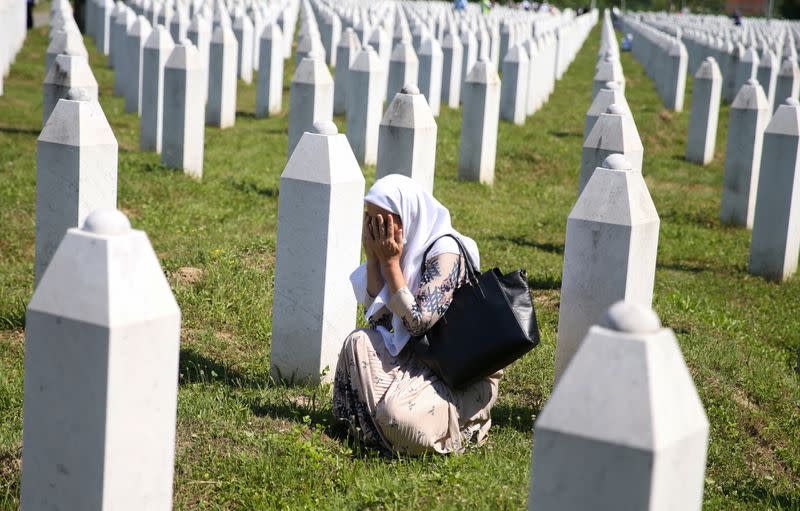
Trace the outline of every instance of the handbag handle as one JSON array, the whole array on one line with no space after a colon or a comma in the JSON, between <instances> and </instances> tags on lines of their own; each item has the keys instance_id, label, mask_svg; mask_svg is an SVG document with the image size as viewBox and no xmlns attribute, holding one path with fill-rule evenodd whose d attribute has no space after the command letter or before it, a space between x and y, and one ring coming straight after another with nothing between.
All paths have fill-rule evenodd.
<instances>
[{"instance_id":1,"label":"handbag handle","mask_svg":"<svg viewBox=\"0 0 800 511\"><path fill-rule=\"evenodd\" d=\"M458 237L448 233L437 237L426 249L423 255L422 271L424 275L426 269L427 257L430 250L432 249L436 242L445 237L450 237L457 243L460 252L466 262L467 270L466 274L468 282L472 284L476 284L479 282L474 264L459 238Z\"/></svg>"}]
</instances>

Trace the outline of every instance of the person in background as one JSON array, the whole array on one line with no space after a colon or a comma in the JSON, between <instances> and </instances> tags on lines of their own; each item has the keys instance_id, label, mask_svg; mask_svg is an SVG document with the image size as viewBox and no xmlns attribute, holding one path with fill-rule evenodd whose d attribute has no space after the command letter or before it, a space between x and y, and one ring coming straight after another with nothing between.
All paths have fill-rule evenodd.
<instances>
[{"instance_id":1,"label":"person in background","mask_svg":"<svg viewBox=\"0 0 800 511\"><path fill-rule=\"evenodd\" d=\"M454 0L454 9L457 11L463 11L466 9L467 5L467 0Z\"/></svg>"}]
</instances>

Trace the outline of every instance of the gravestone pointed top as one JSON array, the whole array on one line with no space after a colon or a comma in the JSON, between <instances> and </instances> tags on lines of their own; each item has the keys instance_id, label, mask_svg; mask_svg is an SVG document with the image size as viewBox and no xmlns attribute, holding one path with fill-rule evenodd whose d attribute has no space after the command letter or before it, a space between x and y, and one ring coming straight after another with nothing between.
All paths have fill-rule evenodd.
<instances>
[{"instance_id":1,"label":"gravestone pointed top","mask_svg":"<svg viewBox=\"0 0 800 511\"><path fill-rule=\"evenodd\" d=\"M235 35L232 30L230 26L222 23L214 30L212 37L211 42L218 44L233 44L233 42L237 42Z\"/></svg>"},{"instance_id":2,"label":"gravestone pointed top","mask_svg":"<svg viewBox=\"0 0 800 511\"><path fill-rule=\"evenodd\" d=\"M796 137L800 136L800 104L793 98L788 98L776 111L765 130L764 134L771 134L786 135Z\"/></svg>"},{"instance_id":3,"label":"gravestone pointed top","mask_svg":"<svg viewBox=\"0 0 800 511\"><path fill-rule=\"evenodd\" d=\"M148 20L143 15L139 15L136 20L128 31L129 36L149 36L152 30L152 26Z\"/></svg>"},{"instance_id":4,"label":"gravestone pointed top","mask_svg":"<svg viewBox=\"0 0 800 511\"><path fill-rule=\"evenodd\" d=\"M90 213L83 224L82 229L87 232L99 235L113 236L126 234L130 232L131 228L130 221L123 213L116 209L102 208Z\"/></svg>"},{"instance_id":5,"label":"gravestone pointed top","mask_svg":"<svg viewBox=\"0 0 800 511\"><path fill-rule=\"evenodd\" d=\"M740 89L736 95L731 105L731 108L738 109L748 109L752 110L769 109L769 104L766 96L762 88L759 83L755 78L751 78Z\"/></svg>"},{"instance_id":6,"label":"gravestone pointed top","mask_svg":"<svg viewBox=\"0 0 800 511\"><path fill-rule=\"evenodd\" d=\"M616 153L606 157L602 163L602 167L607 169L616 170L621 170L628 171L632 170L632 166L628 159L622 154Z\"/></svg>"},{"instance_id":7,"label":"gravestone pointed top","mask_svg":"<svg viewBox=\"0 0 800 511\"><path fill-rule=\"evenodd\" d=\"M788 56L783 59L779 72L779 76L794 76L798 74L796 61L790 56Z\"/></svg>"},{"instance_id":8,"label":"gravestone pointed top","mask_svg":"<svg viewBox=\"0 0 800 511\"><path fill-rule=\"evenodd\" d=\"M405 85L401 88L401 93L406 94L412 95L416 95L420 94L420 90L419 89L416 85L410 83Z\"/></svg>"},{"instance_id":9,"label":"gravestone pointed top","mask_svg":"<svg viewBox=\"0 0 800 511\"><path fill-rule=\"evenodd\" d=\"M719 76L721 80L721 73L715 59L709 55L700 66L695 74L695 79L706 80L712 80Z\"/></svg>"},{"instance_id":10,"label":"gravestone pointed top","mask_svg":"<svg viewBox=\"0 0 800 511\"><path fill-rule=\"evenodd\" d=\"M190 70L191 69L202 68L203 66L198 50L191 43L187 44L182 43L177 45L176 45L170 54L165 64L165 68L184 69Z\"/></svg>"},{"instance_id":11,"label":"gravestone pointed top","mask_svg":"<svg viewBox=\"0 0 800 511\"><path fill-rule=\"evenodd\" d=\"M292 82L301 83L332 84L333 80L327 67L321 59L309 57L304 57L298 65L292 78Z\"/></svg>"},{"instance_id":12,"label":"gravestone pointed top","mask_svg":"<svg viewBox=\"0 0 800 511\"><path fill-rule=\"evenodd\" d=\"M58 55L47 73L44 83L64 86L68 85L72 88L92 88L97 89L98 85L87 60L80 56L62 55Z\"/></svg>"},{"instance_id":13,"label":"gravestone pointed top","mask_svg":"<svg viewBox=\"0 0 800 511\"><path fill-rule=\"evenodd\" d=\"M117 141L100 105L96 100L86 101L77 101L65 99L60 99L53 110L39 136L38 141L78 147L90 146L117 145Z\"/></svg>"},{"instance_id":14,"label":"gravestone pointed top","mask_svg":"<svg viewBox=\"0 0 800 511\"><path fill-rule=\"evenodd\" d=\"M469 72L464 83L472 83L493 84L500 85L500 79L498 74L488 62L482 60L478 60Z\"/></svg>"},{"instance_id":15,"label":"gravestone pointed top","mask_svg":"<svg viewBox=\"0 0 800 511\"><path fill-rule=\"evenodd\" d=\"M648 334L658 332L661 328L661 323L657 315L651 308L639 303L624 300L617 302L610 307L604 316L602 326L608 329L626 333L637 334Z\"/></svg>"},{"instance_id":16,"label":"gravestone pointed top","mask_svg":"<svg viewBox=\"0 0 800 511\"><path fill-rule=\"evenodd\" d=\"M173 47L174 43L169 31L162 25L157 25L155 29L154 28L146 41L144 47L150 49L159 49L161 50Z\"/></svg>"},{"instance_id":17,"label":"gravestone pointed top","mask_svg":"<svg viewBox=\"0 0 800 511\"><path fill-rule=\"evenodd\" d=\"M321 135L325 135L329 136L338 134L338 128L333 121L322 120L320 121L315 121L313 124L314 132Z\"/></svg>"}]
</instances>

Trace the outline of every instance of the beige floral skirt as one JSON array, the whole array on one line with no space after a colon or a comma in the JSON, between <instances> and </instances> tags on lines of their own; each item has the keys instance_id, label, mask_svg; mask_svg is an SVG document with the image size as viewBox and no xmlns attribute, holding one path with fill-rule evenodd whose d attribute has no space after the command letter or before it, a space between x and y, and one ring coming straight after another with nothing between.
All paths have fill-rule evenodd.
<instances>
[{"instance_id":1,"label":"beige floral skirt","mask_svg":"<svg viewBox=\"0 0 800 511\"><path fill-rule=\"evenodd\" d=\"M394 358L386 349L381 336L377 331L362 329L353 332L346 340L339 357L334 384L333 412L336 417L348 424L351 435L370 446L391 454L421 455L427 452L449 453L462 451L471 443L479 445L485 441L491 424L490 410L497 398L501 371L462 389L451 389L422 362L415 358L411 349L406 349Z\"/></svg>"}]
</instances>

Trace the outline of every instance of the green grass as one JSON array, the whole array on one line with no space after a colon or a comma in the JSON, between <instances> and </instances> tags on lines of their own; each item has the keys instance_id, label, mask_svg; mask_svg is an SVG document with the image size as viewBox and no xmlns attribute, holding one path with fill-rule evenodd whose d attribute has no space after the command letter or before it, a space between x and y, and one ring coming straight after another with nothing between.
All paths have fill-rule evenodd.
<instances>
[{"instance_id":1,"label":"green grass","mask_svg":"<svg viewBox=\"0 0 800 511\"><path fill-rule=\"evenodd\" d=\"M532 426L551 389L566 218L576 197L584 118L589 101L599 33L596 29L544 108L522 127L500 123L495 187L491 188L456 180L460 113L444 107L439 119L436 195L451 210L455 226L478 241L485 267L528 268L542 331L542 345L511 366L502 382L489 444L461 456L387 460L338 437L332 424L329 388L278 387L269 380L270 326L279 176L286 161L286 114L264 120L253 118L255 89L240 83L236 127L226 130L206 128L204 179L198 183L160 165L156 154L138 152L138 118L123 112L123 100L111 96L113 75L88 41L93 69L101 86L101 103L119 141L119 205L137 228L147 231L183 311L175 482L175 509L519 509L526 505ZM674 328L712 425L705 489L705 509L724 510L800 509L800 379L795 369L800 327L800 278L778 286L746 274L750 235L744 230L719 227L718 216L727 115L723 107L716 158L707 168L683 161L689 113L665 113L652 84L628 53L623 55L627 96L645 146L644 174L662 220L654 305L664 324ZM0 465L0 509L18 507L25 308L33 289L35 146L40 127L45 31L32 31L5 84L6 94L0 98ZM288 83L294 59L287 61L284 107L288 106ZM368 184L374 180L374 168L364 168Z\"/></svg>"}]
</instances>

